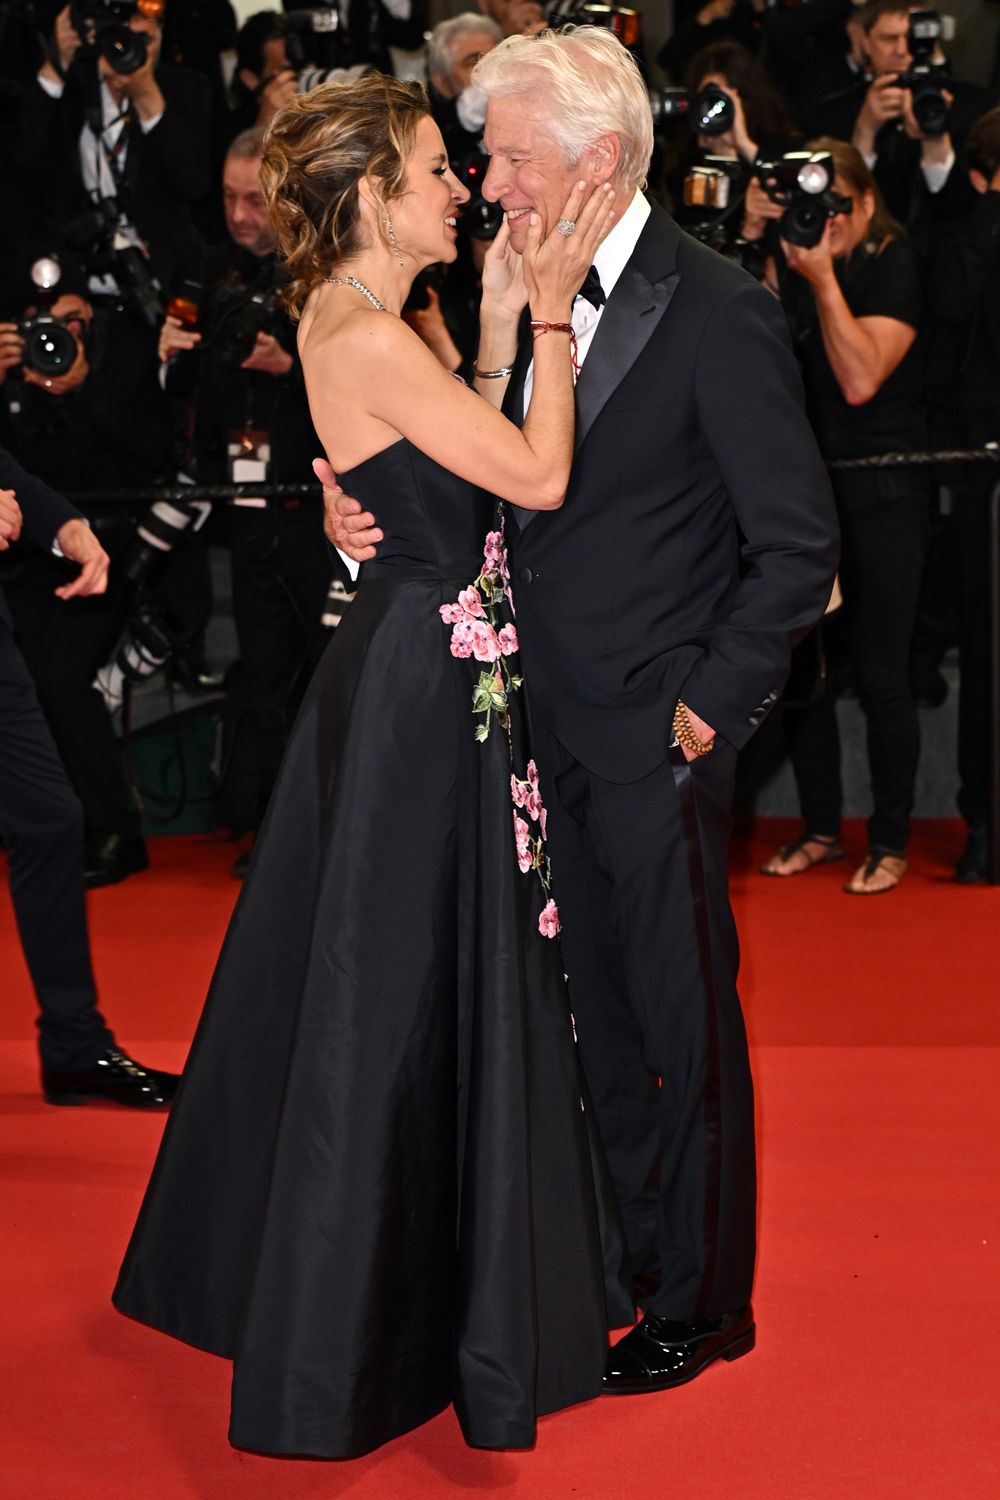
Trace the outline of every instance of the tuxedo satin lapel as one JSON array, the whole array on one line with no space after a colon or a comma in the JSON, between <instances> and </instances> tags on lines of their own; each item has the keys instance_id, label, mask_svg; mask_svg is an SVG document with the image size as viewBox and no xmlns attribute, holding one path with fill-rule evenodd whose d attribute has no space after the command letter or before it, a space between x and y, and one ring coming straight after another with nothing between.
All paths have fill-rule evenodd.
<instances>
[{"instance_id":1,"label":"tuxedo satin lapel","mask_svg":"<svg viewBox=\"0 0 1000 1500\"><path fill-rule=\"evenodd\" d=\"M633 253L606 304L576 386L576 419L575 452L579 451L598 415L644 348L666 310L681 279L675 268L679 230L655 204Z\"/></svg>"}]
</instances>

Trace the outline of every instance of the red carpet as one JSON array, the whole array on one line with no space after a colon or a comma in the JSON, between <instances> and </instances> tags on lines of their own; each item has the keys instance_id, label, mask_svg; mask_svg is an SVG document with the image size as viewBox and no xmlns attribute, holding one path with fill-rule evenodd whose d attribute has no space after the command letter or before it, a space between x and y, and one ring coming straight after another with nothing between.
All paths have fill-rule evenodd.
<instances>
[{"instance_id":1,"label":"red carpet","mask_svg":"<svg viewBox=\"0 0 1000 1500\"><path fill-rule=\"evenodd\" d=\"M851 860L785 883L756 877L754 867L785 830L772 824L763 843L737 846L734 896L744 944L743 988L754 1051L761 1133L761 1255L755 1302L760 1336L756 1353L670 1394L599 1401L543 1420L533 1454L488 1454L466 1450L450 1413L366 1459L343 1464L272 1460L233 1451L226 1442L229 1366L130 1323L110 1309L109 1294L163 1123L107 1108L52 1110L37 1095L31 1000L4 891L0 891L0 1109L3 1133L0 1263L5 1309L0 1354L3 1442L0 1493L7 1500L188 1500L428 1500L479 1491L517 1500L660 1500L984 1500L1000 1490L1000 1292L998 1286L1000 1143L1000 890L955 888L945 880L961 840L957 824L920 825L911 873L897 894L865 901L840 894ZM91 896L92 931L104 1006L123 1043L154 1063L181 1065L236 887L227 874L233 847L177 838L154 843L152 872Z\"/></svg>"}]
</instances>

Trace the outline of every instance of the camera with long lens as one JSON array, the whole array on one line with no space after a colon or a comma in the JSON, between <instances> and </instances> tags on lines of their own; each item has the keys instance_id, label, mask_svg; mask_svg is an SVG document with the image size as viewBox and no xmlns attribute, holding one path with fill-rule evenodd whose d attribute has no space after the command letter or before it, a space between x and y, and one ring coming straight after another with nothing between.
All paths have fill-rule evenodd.
<instances>
[{"instance_id":1,"label":"camera with long lens","mask_svg":"<svg viewBox=\"0 0 1000 1500\"><path fill-rule=\"evenodd\" d=\"M132 30L128 23L131 17L138 15L157 20L162 19L166 0L71 0L70 19L79 36L84 40L78 56L102 57L117 75L126 75L136 72L147 60L150 37L146 32Z\"/></svg>"},{"instance_id":2,"label":"camera with long lens","mask_svg":"<svg viewBox=\"0 0 1000 1500\"><path fill-rule=\"evenodd\" d=\"M738 159L707 155L702 162L691 168L684 181L683 200L685 207L683 226L693 237L741 266L757 279L763 279L768 251L762 244L744 239L738 229L744 203L747 174L746 164Z\"/></svg>"},{"instance_id":3,"label":"camera with long lens","mask_svg":"<svg viewBox=\"0 0 1000 1500\"><path fill-rule=\"evenodd\" d=\"M141 592L130 615L124 631L110 658L97 672L93 685L101 694L110 713L121 706L127 689L146 680L162 669L169 659L190 642L190 632L179 629L158 598L153 594Z\"/></svg>"},{"instance_id":4,"label":"camera with long lens","mask_svg":"<svg viewBox=\"0 0 1000 1500\"><path fill-rule=\"evenodd\" d=\"M451 161L450 166L455 175L469 191L471 197L460 209L458 221L459 231L477 240L492 241L498 233L503 221L503 211L499 204L489 202L483 198L482 189L490 159L480 144L476 143L463 155Z\"/></svg>"},{"instance_id":5,"label":"camera with long lens","mask_svg":"<svg viewBox=\"0 0 1000 1500\"><path fill-rule=\"evenodd\" d=\"M789 243L804 248L815 247L822 238L827 221L834 216L851 213L852 199L833 190L835 167L832 156L825 152L794 151L770 161L758 158L751 168L770 199L786 209L777 224L781 237Z\"/></svg>"},{"instance_id":6,"label":"camera with long lens","mask_svg":"<svg viewBox=\"0 0 1000 1500\"><path fill-rule=\"evenodd\" d=\"M122 212L117 198L102 198L89 210L70 223L64 232L65 244L80 255L90 276L113 276L121 291L125 305L151 328L158 328L164 314L160 286L151 269L144 249L125 234L121 228Z\"/></svg>"},{"instance_id":7,"label":"camera with long lens","mask_svg":"<svg viewBox=\"0 0 1000 1500\"><path fill-rule=\"evenodd\" d=\"M694 91L671 87L649 90L649 99L654 128L661 129L681 121L685 121L693 132L709 137L723 135L732 129L735 119L734 102L728 94L716 85L708 85L701 89Z\"/></svg>"},{"instance_id":8,"label":"camera with long lens","mask_svg":"<svg viewBox=\"0 0 1000 1500\"><path fill-rule=\"evenodd\" d=\"M936 10L913 10L909 17L908 47L912 60L910 70L896 79L896 86L910 91L914 116L924 134L931 137L941 136L948 130L951 108L943 87L949 76L948 63L932 61L934 53L946 33L944 18Z\"/></svg>"}]
</instances>

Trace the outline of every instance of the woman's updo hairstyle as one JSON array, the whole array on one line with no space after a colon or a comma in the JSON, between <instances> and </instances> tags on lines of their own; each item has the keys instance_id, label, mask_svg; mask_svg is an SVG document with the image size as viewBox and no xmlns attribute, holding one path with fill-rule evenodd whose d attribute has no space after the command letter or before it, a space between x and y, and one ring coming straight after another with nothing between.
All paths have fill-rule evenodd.
<instances>
[{"instance_id":1,"label":"woman's updo hairstyle","mask_svg":"<svg viewBox=\"0 0 1000 1500\"><path fill-rule=\"evenodd\" d=\"M378 191L386 204L401 193L419 121L430 112L422 86L372 72L355 81L325 83L293 99L274 118L265 136L261 172L262 186L289 281L281 296L290 315L297 318L309 293L344 260L362 248L358 183L364 177L378 179Z\"/></svg>"}]
</instances>

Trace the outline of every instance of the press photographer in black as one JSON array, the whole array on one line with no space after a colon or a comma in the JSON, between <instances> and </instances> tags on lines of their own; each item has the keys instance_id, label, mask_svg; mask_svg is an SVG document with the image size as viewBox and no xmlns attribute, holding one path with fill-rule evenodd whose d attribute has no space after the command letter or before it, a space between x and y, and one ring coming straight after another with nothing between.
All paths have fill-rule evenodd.
<instances>
[{"instance_id":1,"label":"press photographer in black","mask_svg":"<svg viewBox=\"0 0 1000 1500\"><path fill-rule=\"evenodd\" d=\"M4 290L16 306L0 307L0 442L57 492L76 488L120 490L124 502L130 489L159 481L167 471L171 453L168 405L155 380L154 333L133 313L93 304L85 291L85 274L64 270L56 256L44 256L21 268L20 281ZM48 550L22 547L7 583L7 594L20 645L63 764L84 810L86 838L85 874L88 886L108 885L148 866L139 810L128 786L121 747L93 678L116 641L131 603L131 587L115 565L131 545L136 515L122 502L89 510L88 521L113 563L108 590L95 597L65 601L55 593L67 581L67 564Z\"/></svg>"},{"instance_id":2,"label":"press photographer in black","mask_svg":"<svg viewBox=\"0 0 1000 1500\"><path fill-rule=\"evenodd\" d=\"M941 19L936 11L915 7L902 0L869 0L847 18L851 81L807 110L804 122L808 131L851 141L871 171L890 211L924 252L941 207L935 203L950 185L957 151L972 120L983 109L983 91L952 77L941 44Z\"/></svg>"},{"instance_id":3,"label":"press photographer in black","mask_svg":"<svg viewBox=\"0 0 1000 1500\"><path fill-rule=\"evenodd\" d=\"M887 210L873 178L856 151L844 142L822 139L813 143L813 151L829 153L835 165L834 190L841 198L843 211L829 213L819 242L802 246L782 237L777 284L803 371L810 417L827 461L897 450L919 450L925 441L920 368L914 347L923 313L916 254ZM919 470L900 469L834 475L842 538L842 624L854 682L866 720L873 807L868 823L868 857L845 888L857 896L888 892L903 878L919 748L919 726L909 672L909 656L924 560L929 517L928 487ZM794 876L840 855L841 791L839 743L834 691L829 680L819 702L785 710L783 720L804 818L803 833L764 864L764 874ZM760 192L763 202L752 202L762 220L785 212Z\"/></svg>"},{"instance_id":4,"label":"press photographer in black","mask_svg":"<svg viewBox=\"0 0 1000 1500\"><path fill-rule=\"evenodd\" d=\"M162 287L170 284L177 263L189 255L193 233L191 207L204 198L212 178L209 88L204 76L160 63L162 0L76 0L56 15L49 56L32 87L25 91L15 124L13 165L33 226L55 245L65 238L88 255L109 236L147 252L151 272ZM113 268L93 269L88 291L112 298L123 290Z\"/></svg>"},{"instance_id":5,"label":"press photographer in black","mask_svg":"<svg viewBox=\"0 0 1000 1500\"><path fill-rule=\"evenodd\" d=\"M969 212L951 223L940 241L933 269L932 323L928 364L928 390L947 445L974 449L1000 440L1000 107L980 117L970 131L966 151L967 173L973 193ZM954 871L958 883L971 884L987 879L986 829L989 793L990 753L989 494L998 479L994 465L965 465L948 476L954 484L958 579L960 678L958 747L959 809L967 825L967 843Z\"/></svg>"},{"instance_id":6,"label":"press photographer in black","mask_svg":"<svg viewBox=\"0 0 1000 1500\"><path fill-rule=\"evenodd\" d=\"M320 618L332 574L317 502L267 498L267 482L313 482L311 462L319 447L309 415L293 327L277 301L284 274L276 262L274 236L258 183L263 131L242 133L231 145L223 170L223 194L229 242L207 256L196 283L189 281L180 288L159 333L159 356L164 368L163 383L170 396L191 398L194 411L194 455L197 478L208 483L261 481L261 497L233 502L223 518L232 556L233 607L245 687L252 715L259 772L257 821L267 804L295 707L329 635Z\"/></svg>"}]
</instances>

